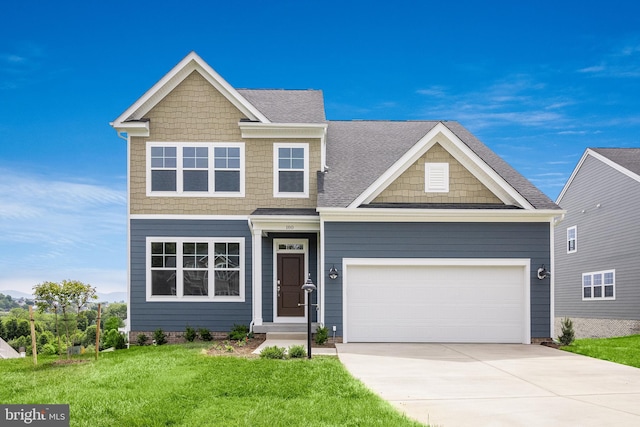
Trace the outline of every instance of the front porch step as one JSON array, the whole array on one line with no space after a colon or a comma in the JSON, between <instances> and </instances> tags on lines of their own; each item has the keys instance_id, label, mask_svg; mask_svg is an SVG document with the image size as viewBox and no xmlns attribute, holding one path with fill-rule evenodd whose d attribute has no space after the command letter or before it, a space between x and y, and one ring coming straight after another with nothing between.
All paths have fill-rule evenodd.
<instances>
[{"instance_id":1,"label":"front porch step","mask_svg":"<svg viewBox=\"0 0 640 427\"><path fill-rule=\"evenodd\" d=\"M298 340L303 341L307 339L307 332L266 332L266 340L285 340L289 341L289 340L293 341Z\"/></svg>"},{"instance_id":2,"label":"front porch step","mask_svg":"<svg viewBox=\"0 0 640 427\"><path fill-rule=\"evenodd\" d=\"M253 333L304 333L306 338L307 327L307 323L264 323L261 325L253 325ZM315 332L318 325L317 323L312 323L312 332Z\"/></svg>"}]
</instances>

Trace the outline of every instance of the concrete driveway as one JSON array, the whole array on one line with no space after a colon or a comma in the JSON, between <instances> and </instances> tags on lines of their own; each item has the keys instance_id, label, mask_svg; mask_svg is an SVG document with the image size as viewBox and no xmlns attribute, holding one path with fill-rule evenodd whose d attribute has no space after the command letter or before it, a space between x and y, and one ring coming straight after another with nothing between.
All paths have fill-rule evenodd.
<instances>
[{"instance_id":1,"label":"concrete driveway","mask_svg":"<svg viewBox=\"0 0 640 427\"><path fill-rule=\"evenodd\" d=\"M431 426L457 427L470 426L640 426L640 369L577 355L538 345L480 344L337 344L338 356L351 374L362 381L365 385L409 416Z\"/></svg>"}]
</instances>

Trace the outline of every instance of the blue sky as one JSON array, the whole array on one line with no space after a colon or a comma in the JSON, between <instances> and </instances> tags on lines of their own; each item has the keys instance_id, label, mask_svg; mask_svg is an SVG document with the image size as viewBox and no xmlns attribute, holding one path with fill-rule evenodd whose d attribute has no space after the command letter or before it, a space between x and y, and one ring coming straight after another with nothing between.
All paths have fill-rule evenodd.
<instances>
[{"instance_id":1,"label":"blue sky","mask_svg":"<svg viewBox=\"0 0 640 427\"><path fill-rule=\"evenodd\" d=\"M458 120L554 200L586 147L640 147L640 3L628 1L483 1L322 1L247 1L239 2L122 2L9 2L3 6L0 30L0 288L27 291L44 280L78 279L96 286L101 293L126 289L126 146L107 125L193 49L235 88L323 89L328 119Z\"/></svg>"}]
</instances>

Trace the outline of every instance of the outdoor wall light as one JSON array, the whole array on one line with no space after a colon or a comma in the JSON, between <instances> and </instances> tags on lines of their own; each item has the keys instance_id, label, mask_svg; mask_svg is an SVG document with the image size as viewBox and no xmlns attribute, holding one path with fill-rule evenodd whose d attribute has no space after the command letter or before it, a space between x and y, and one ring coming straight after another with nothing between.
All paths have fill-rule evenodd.
<instances>
[{"instance_id":1,"label":"outdoor wall light","mask_svg":"<svg viewBox=\"0 0 640 427\"><path fill-rule=\"evenodd\" d=\"M537 275L538 279L542 280L551 275L550 271L547 270L544 264L542 264L542 265L537 271Z\"/></svg>"},{"instance_id":2,"label":"outdoor wall light","mask_svg":"<svg viewBox=\"0 0 640 427\"><path fill-rule=\"evenodd\" d=\"M336 266L334 264L331 269L329 271L329 278L332 280L336 280L339 276L338 270L334 267Z\"/></svg>"}]
</instances>

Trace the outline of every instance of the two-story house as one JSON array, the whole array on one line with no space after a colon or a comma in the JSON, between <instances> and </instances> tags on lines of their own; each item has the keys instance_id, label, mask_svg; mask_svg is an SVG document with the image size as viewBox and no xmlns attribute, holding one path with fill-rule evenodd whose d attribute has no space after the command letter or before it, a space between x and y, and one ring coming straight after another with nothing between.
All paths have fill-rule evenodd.
<instances>
[{"instance_id":1,"label":"two-story house","mask_svg":"<svg viewBox=\"0 0 640 427\"><path fill-rule=\"evenodd\" d=\"M305 295L300 286L309 278L315 283L313 319L347 342L526 342L551 336L553 324L553 278L538 278L538 269L552 264L553 219L563 213L555 204L458 123L438 121L328 121L325 117L322 91L310 90L236 90L196 54L192 52L112 123L128 145L129 318L132 337L159 329L180 335L187 325L226 332L235 324L247 324L257 333L305 324Z\"/></svg>"},{"instance_id":2,"label":"two-story house","mask_svg":"<svg viewBox=\"0 0 640 427\"><path fill-rule=\"evenodd\" d=\"M565 220L558 225L555 235L556 337L560 332L560 321L567 316L572 320L578 338L622 336L640 333L640 148L588 148L583 155L557 199L557 203L566 210Z\"/></svg>"}]
</instances>

